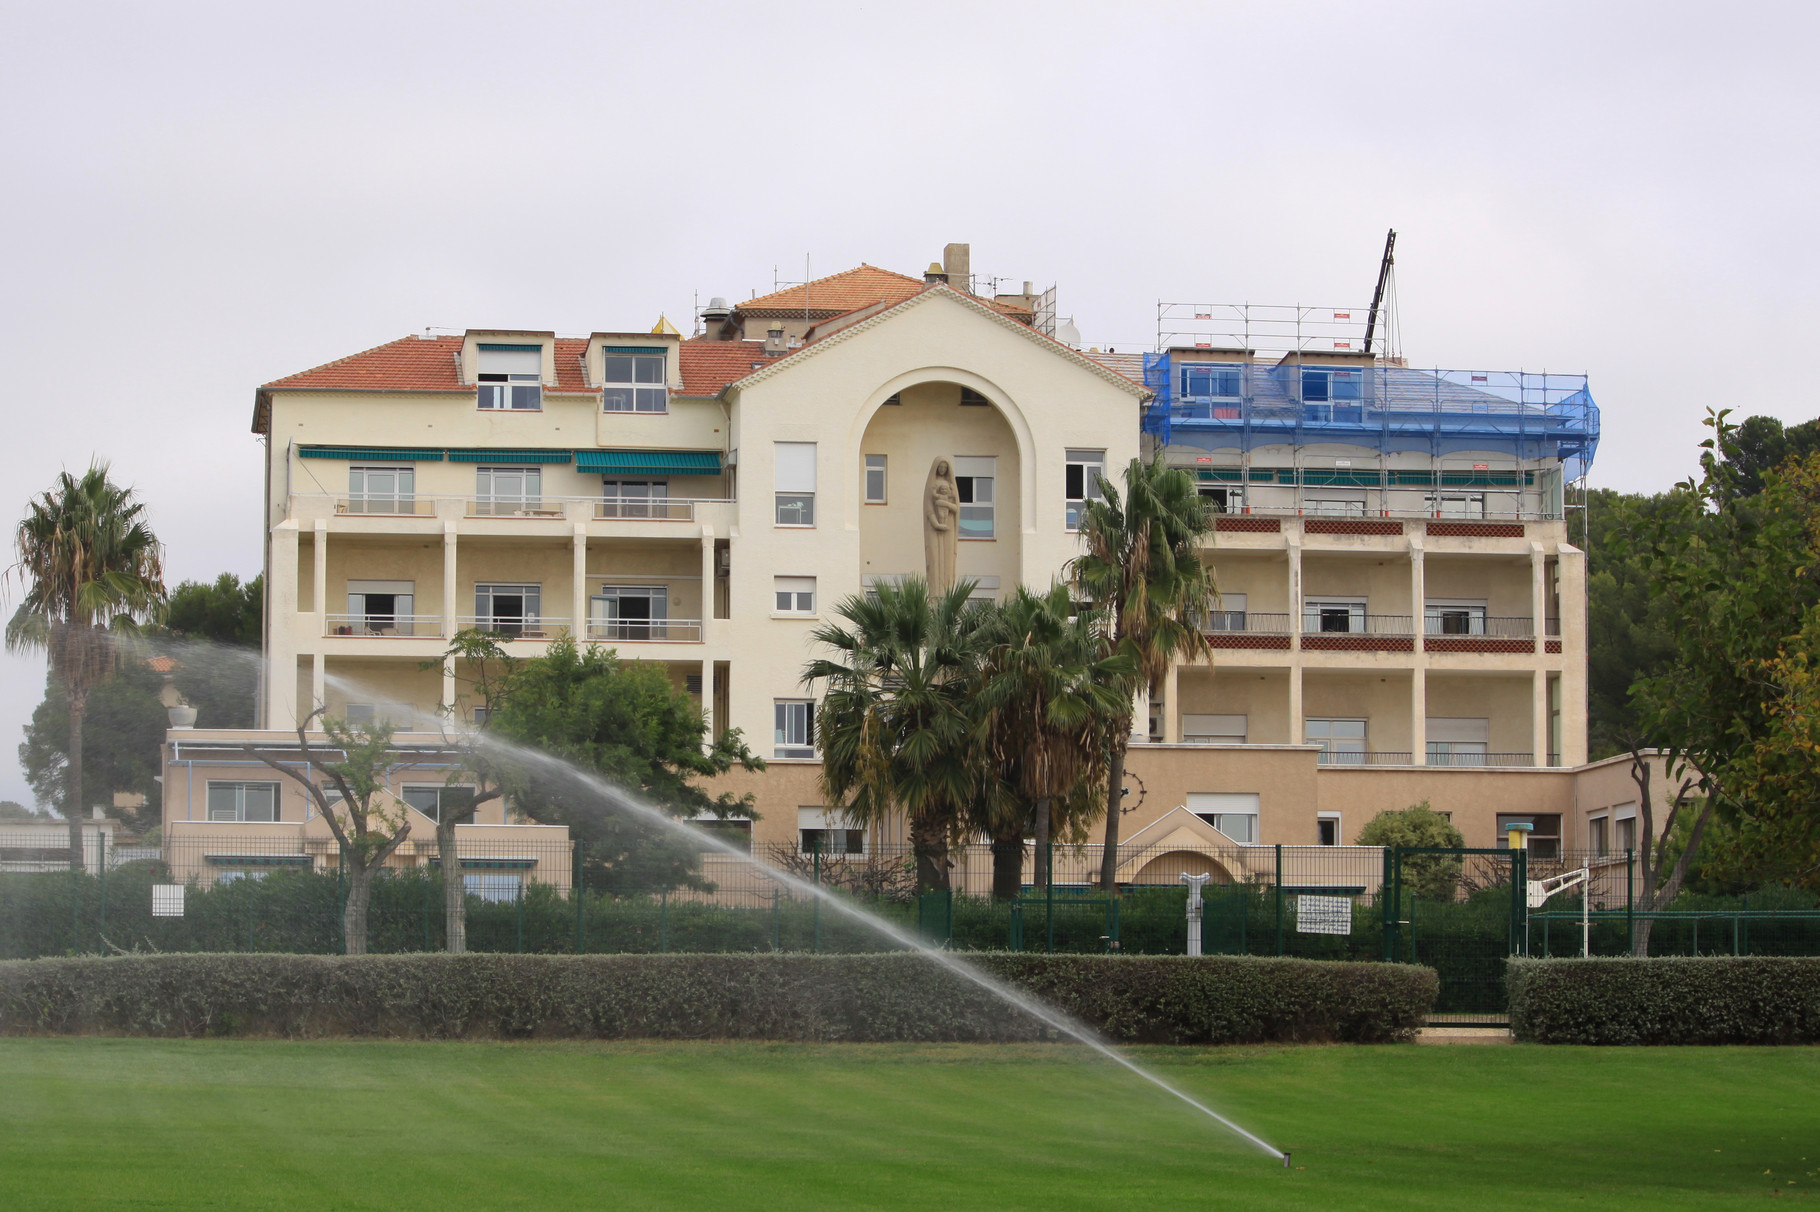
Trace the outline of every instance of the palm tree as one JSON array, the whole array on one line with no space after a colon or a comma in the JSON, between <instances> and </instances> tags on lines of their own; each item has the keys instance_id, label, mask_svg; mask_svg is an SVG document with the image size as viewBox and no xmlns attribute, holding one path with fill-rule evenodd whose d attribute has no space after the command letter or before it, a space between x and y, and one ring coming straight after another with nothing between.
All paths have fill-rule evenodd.
<instances>
[{"instance_id":1,"label":"palm tree","mask_svg":"<svg viewBox=\"0 0 1820 1212\"><path fill-rule=\"evenodd\" d=\"M803 683L825 682L816 735L822 762L820 781L828 806L859 826L871 825L901 811L908 819L919 892L949 889L947 850L980 786L985 753L976 700L988 612L969 602L973 582L962 582L933 599L924 580L909 577L899 585L879 584L873 597L852 596L835 611L849 626L830 625L815 631L813 639L834 651L834 657L813 659L804 669Z\"/></svg>"},{"instance_id":2,"label":"palm tree","mask_svg":"<svg viewBox=\"0 0 1820 1212\"><path fill-rule=\"evenodd\" d=\"M17 561L9 571L26 586L22 602L6 626L5 643L8 651L44 651L53 677L63 686L69 709L68 773L64 811L69 823L72 868L83 866L83 719L91 690L114 673L122 654L121 638L159 610L164 600L160 547L131 488L120 488L109 481L106 464L97 463L79 478L63 471L52 488L31 502L15 533Z\"/></svg>"},{"instance_id":3,"label":"palm tree","mask_svg":"<svg viewBox=\"0 0 1820 1212\"><path fill-rule=\"evenodd\" d=\"M1099 885L1110 894L1116 894L1117 852L1124 766L1135 714L1131 698L1156 686L1174 659L1197 659L1210 653L1199 619L1217 590L1210 567L1199 556L1200 541L1215 525L1211 511L1187 473L1167 467L1160 452L1150 463L1134 458L1124 471L1124 496L1103 476L1099 481L1103 499L1087 503L1079 529L1086 551L1070 564L1076 588L1101 611L1111 645L1134 664L1135 677L1127 684L1126 708L1110 745L1106 826Z\"/></svg>"},{"instance_id":4,"label":"palm tree","mask_svg":"<svg viewBox=\"0 0 1820 1212\"><path fill-rule=\"evenodd\" d=\"M1037 885L1049 882L1049 843L1056 832L1084 841L1084 830L1103 807L1110 733L1129 713L1128 685L1135 669L1130 659L1111 652L1104 631L1087 615L1077 613L1067 586L1057 585L1043 595L1022 587L993 614L980 705L985 710L996 778L979 800L981 826L993 839L993 896L1013 900L1021 886L1025 827L1034 825Z\"/></svg>"}]
</instances>

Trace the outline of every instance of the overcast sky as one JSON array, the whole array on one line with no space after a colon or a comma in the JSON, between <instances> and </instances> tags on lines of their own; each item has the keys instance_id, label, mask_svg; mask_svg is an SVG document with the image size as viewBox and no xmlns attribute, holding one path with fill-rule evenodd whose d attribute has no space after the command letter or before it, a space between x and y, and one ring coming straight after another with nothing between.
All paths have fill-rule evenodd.
<instances>
[{"instance_id":1,"label":"overcast sky","mask_svg":"<svg viewBox=\"0 0 1820 1212\"><path fill-rule=\"evenodd\" d=\"M47 4L5 0L0 38L1 195L0 355L11 369L0 518L12 520L59 469L104 459L148 500L173 580L259 571L260 450L248 427L257 384L430 326L548 328L567 333L648 327L663 312L686 329L696 294L736 296L865 261L917 274L949 240L971 242L975 272L1054 285L1089 343L1135 348L1153 343L1157 300L1367 304L1386 227L1395 227L1404 351L1419 365L1588 372L1604 420L1593 484L1655 491L1687 473L1708 405L1802 420L1820 413L1800 370L1817 318L1814 4L1167 4L575 3ZM9 658L0 667L0 797L29 800L12 748L41 691L41 664ZM1786 370L1755 365L1774 350L1797 361Z\"/></svg>"}]
</instances>

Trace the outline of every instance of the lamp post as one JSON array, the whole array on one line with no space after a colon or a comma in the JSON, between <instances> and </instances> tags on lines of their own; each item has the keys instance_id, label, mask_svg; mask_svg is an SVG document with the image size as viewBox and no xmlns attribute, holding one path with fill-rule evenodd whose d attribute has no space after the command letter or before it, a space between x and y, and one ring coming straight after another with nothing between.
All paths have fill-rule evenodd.
<instances>
[{"instance_id":1,"label":"lamp post","mask_svg":"<svg viewBox=\"0 0 1820 1212\"><path fill-rule=\"evenodd\" d=\"M1182 873L1178 879L1188 886L1187 903L1187 955L1198 958L1202 953L1202 931L1204 904L1201 890L1211 877L1210 874L1196 874Z\"/></svg>"}]
</instances>

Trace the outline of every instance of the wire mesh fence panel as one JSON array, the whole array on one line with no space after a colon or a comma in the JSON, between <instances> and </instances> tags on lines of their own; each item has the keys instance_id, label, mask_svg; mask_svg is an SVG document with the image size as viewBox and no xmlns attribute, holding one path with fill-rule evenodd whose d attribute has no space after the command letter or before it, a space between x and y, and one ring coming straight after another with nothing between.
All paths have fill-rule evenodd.
<instances>
[{"instance_id":1,"label":"wire mesh fence panel","mask_svg":"<svg viewBox=\"0 0 1820 1212\"><path fill-rule=\"evenodd\" d=\"M1538 957L1617 956L1633 954L1637 942L1645 943L1650 956L1820 956L1820 910L1674 910L1632 913L1598 909L1583 915L1572 903L1542 912L1530 913L1527 931L1528 954Z\"/></svg>"}]
</instances>

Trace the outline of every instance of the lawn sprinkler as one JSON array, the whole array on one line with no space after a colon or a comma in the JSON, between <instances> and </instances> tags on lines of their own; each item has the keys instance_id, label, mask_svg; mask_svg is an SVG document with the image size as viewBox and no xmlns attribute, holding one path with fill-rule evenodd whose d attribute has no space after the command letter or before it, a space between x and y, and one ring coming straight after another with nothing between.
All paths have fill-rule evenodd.
<instances>
[{"instance_id":1,"label":"lawn sprinkler","mask_svg":"<svg viewBox=\"0 0 1820 1212\"><path fill-rule=\"evenodd\" d=\"M1282 1153L1283 1161L1283 1165L1286 1170L1291 1168L1291 1154L1287 1152Z\"/></svg>"},{"instance_id":2,"label":"lawn sprinkler","mask_svg":"<svg viewBox=\"0 0 1820 1212\"><path fill-rule=\"evenodd\" d=\"M1202 924L1204 904L1202 898L1202 888L1211 878L1210 874L1196 874L1182 873L1179 878L1181 882L1188 885L1187 908L1187 955L1198 958L1202 953Z\"/></svg>"}]
</instances>

